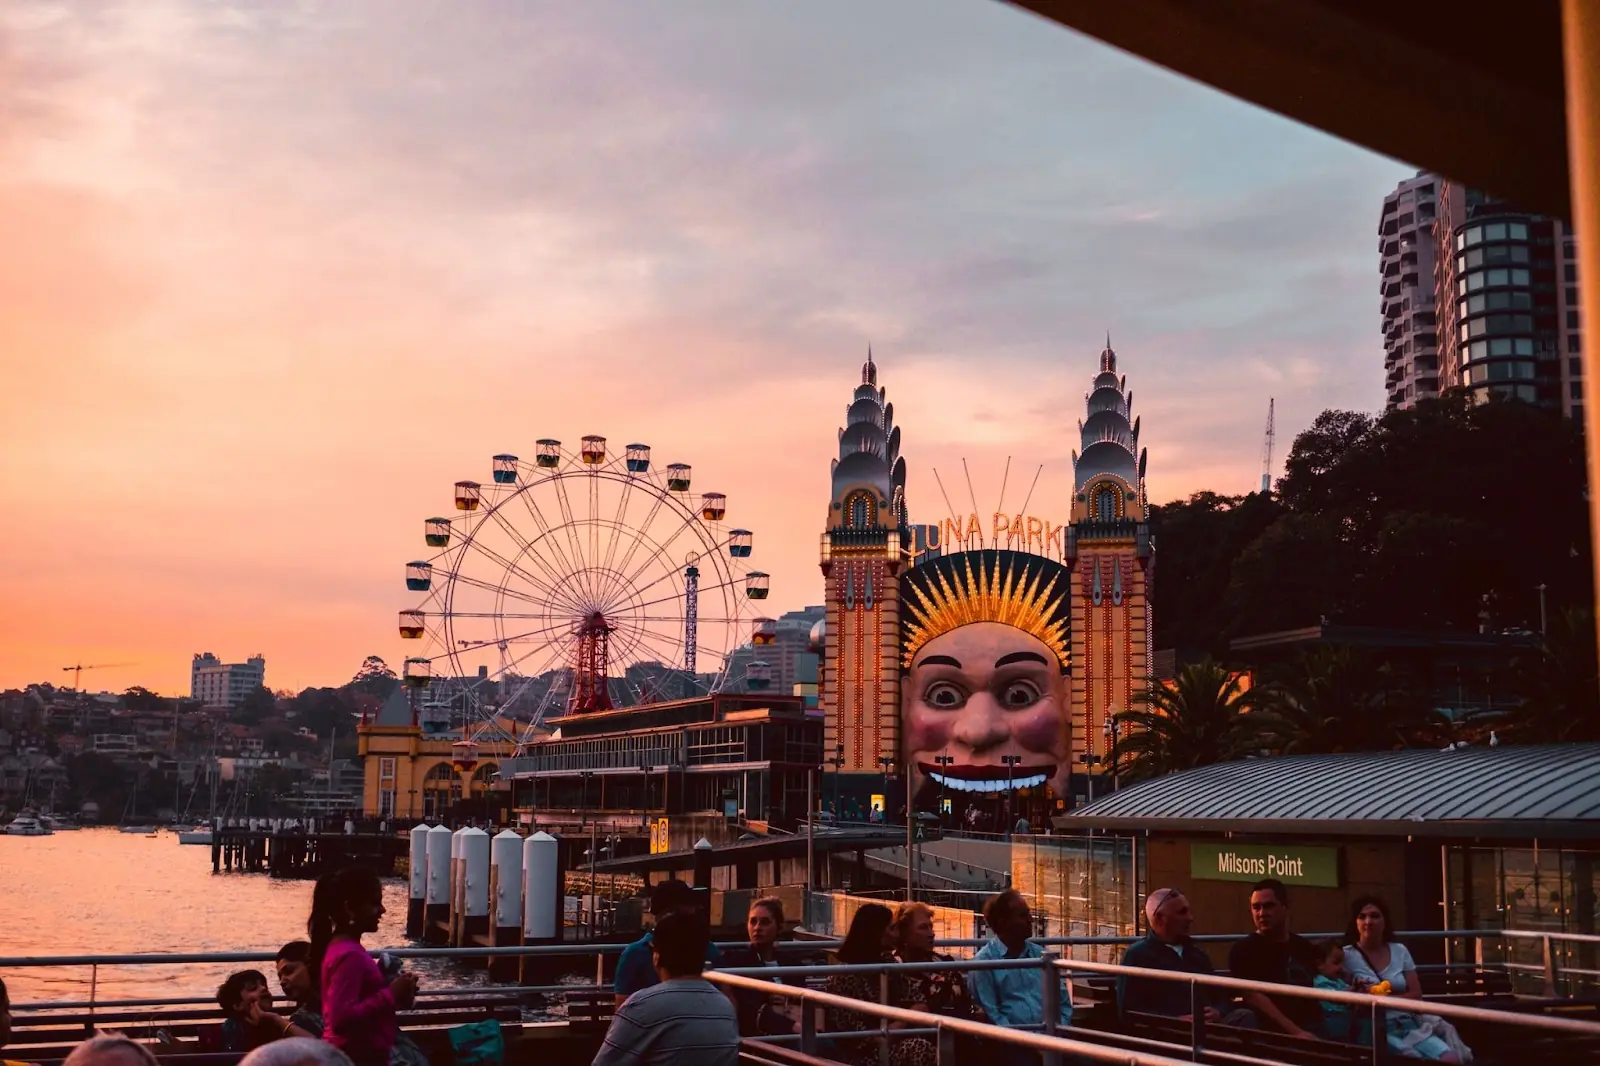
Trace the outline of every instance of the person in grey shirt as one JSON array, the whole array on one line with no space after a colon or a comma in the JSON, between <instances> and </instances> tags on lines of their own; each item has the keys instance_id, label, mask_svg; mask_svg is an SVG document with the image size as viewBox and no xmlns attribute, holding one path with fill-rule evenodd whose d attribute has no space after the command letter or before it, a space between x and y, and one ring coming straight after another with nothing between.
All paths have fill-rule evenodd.
<instances>
[{"instance_id":1,"label":"person in grey shirt","mask_svg":"<svg viewBox=\"0 0 1600 1066\"><path fill-rule=\"evenodd\" d=\"M735 1011L727 996L702 976L709 931L698 916L676 912L662 916L655 926L651 945L653 961L661 983L632 994L616 1012L593 1066L736 1066L740 1039Z\"/></svg>"}]
</instances>

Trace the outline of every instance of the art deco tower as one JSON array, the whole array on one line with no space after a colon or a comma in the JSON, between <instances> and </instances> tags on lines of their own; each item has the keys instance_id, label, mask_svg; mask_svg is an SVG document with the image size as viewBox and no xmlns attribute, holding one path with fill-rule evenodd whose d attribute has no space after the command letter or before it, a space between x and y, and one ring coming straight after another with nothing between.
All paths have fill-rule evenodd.
<instances>
[{"instance_id":1,"label":"art deco tower","mask_svg":"<svg viewBox=\"0 0 1600 1066\"><path fill-rule=\"evenodd\" d=\"M1153 548L1148 528L1145 482L1147 454L1139 448L1139 421L1132 416L1132 395L1116 368L1116 357L1108 338L1087 400L1087 418L1079 423L1082 453L1073 452L1074 494L1065 552L1072 577L1071 650L1071 759L1076 769L1083 755L1103 756L1110 746L1105 729L1109 716L1138 706L1150 682L1152 619L1148 599L1153 567Z\"/></svg>"},{"instance_id":2,"label":"art deco tower","mask_svg":"<svg viewBox=\"0 0 1600 1066\"><path fill-rule=\"evenodd\" d=\"M886 758L898 772L899 732L899 574L908 519L905 500L906 464L900 456L900 431L893 423L893 405L886 402L886 390L877 386L877 371L869 352L839 437L839 458L832 464L830 505L821 540L821 566L825 580L825 668L818 692L825 719L824 761L831 769L839 757L843 774L884 774Z\"/></svg>"}]
</instances>

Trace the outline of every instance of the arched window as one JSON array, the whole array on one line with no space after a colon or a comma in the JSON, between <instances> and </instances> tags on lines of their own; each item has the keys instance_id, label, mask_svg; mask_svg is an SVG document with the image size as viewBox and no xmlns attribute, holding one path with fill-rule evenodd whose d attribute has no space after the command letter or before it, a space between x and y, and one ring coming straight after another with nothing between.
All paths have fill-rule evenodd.
<instances>
[{"instance_id":1,"label":"arched window","mask_svg":"<svg viewBox=\"0 0 1600 1066\"><path fill-rule=\"evenodd\" d=\"M430 769L422 781L424 818L440 818L461 799L461 780L451 763L440 763Z\"/></svg>"},{"instance_id":2,"label":"arched window","mask_svg":"<svg viewBox=\"0 0 1600 1066\"><path fill-rule=\"evenodd\" d=\"M1117 519L1118 513L1119 494L1117 489L1110 485L1101 485L1095 491L1091 513L1093 520L1109 522Z\"/></svg>"},{"instance_id":3,"label":"arched window","mask_svg":"<svg viewBox=\"0 0 1600 1066\"><path fill-rule=\"evenodd\" d=\"M846 507L847 513L847 527L854 529L864 529L869 528L874 524L875 510L870 496L866 493L855 493L848 499Z\"/></svg>"}]
</instances>

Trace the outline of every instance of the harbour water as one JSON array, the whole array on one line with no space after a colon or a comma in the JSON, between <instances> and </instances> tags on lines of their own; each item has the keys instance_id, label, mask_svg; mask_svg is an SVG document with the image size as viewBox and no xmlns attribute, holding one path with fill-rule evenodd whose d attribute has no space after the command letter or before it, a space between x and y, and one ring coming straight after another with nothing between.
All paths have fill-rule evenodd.
<instances>
[{"instance_id":1,"label":"harbour water","mask_svg":"<svg viewBox=\"0 0 1600 1066\"><path fill-rule=\"evenodd\" d=\"M39 837L0 837L0 957L59 955L275 951L288 940L304 938L313 882L274 879L262 874L212 873L209 847L180 845L175 832L163 831L151 837L123 834L112 828L96 828ZM179 966L101 966L96 977L96 999L210 996L230 971L250 967L270 971L270 964L183 965ZM14 1003L89 999L88 967L0 968ZM365 938L369 947L405 946L406 884L394 878L384 884L386 913L377 934ZM418 960L410 964L429 983L460 985L488 982L482 971L440 960Z\"/></svg>"}]
</instances>

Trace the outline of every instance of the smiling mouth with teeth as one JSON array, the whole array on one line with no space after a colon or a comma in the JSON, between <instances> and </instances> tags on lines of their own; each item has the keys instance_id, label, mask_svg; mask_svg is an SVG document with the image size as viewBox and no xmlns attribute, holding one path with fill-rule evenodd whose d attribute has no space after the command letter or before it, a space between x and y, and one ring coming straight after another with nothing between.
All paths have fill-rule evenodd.
<instances>
[{"instance_id":1,"label":"smiling mouth with teeth","mask_svg":"<svg viewBox=\"0 0 1600 1066\"><path fill-rule=\"evenodd\" d=\"M1055 765L1037 765L1012 768L1009 774L1006 767L965 765L938 770L926 764L919 764L921 771L938 785L952 790L979 793L993 793L1042 785L1056 773Z\"/></svg>"}]
</instances>

